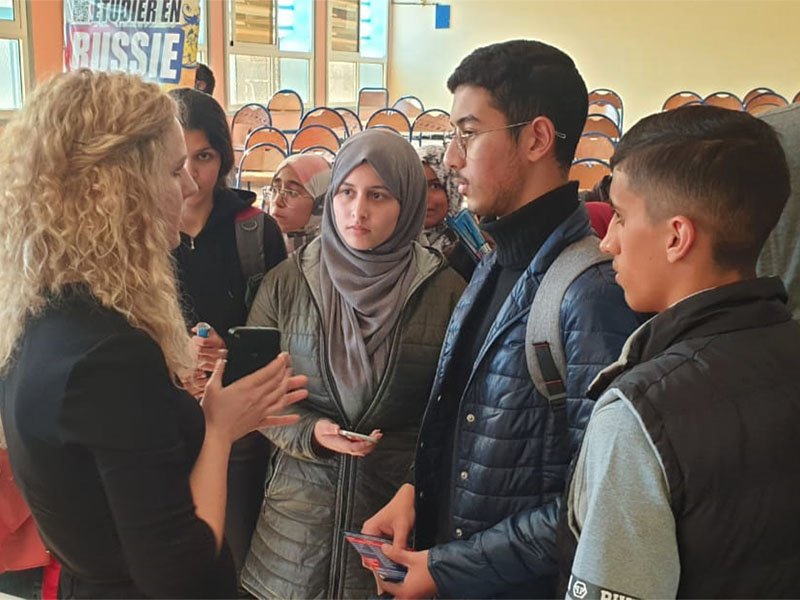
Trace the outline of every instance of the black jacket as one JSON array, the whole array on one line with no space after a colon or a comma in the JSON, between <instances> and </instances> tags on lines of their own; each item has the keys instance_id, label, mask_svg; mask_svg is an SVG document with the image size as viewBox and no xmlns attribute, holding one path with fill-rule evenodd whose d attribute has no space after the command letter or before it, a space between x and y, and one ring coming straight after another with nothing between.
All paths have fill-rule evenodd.
<instances>
[{"instance_id":1,"label":"black jacket","mask_svg":"<svg viewBox=\"0 0 800 600\"><path fill-rule=\"evenodd\" d=\"M187 322L190 326L199 321L209 322L223 338L230 327L242 325L246 322L248 310L245 301L247 283L240 261L236 243L235 226L235 216L250 206L255 198L255 194L245 190L228 189L215 191L213 209L203 230L194 239L181 232L181 243L175 252L178 268L178 276ZM280 230L276 222L267 215L265 219L264 242L266 272L286 258L287 254Z\"/></svg>"},{"instance_id":2,"label":"black jacket","mask_svg":"<svg viewBox=\"0 0 800 600\"><path fill-rule=\"evenodd\" d=\"M798 457L800 448L800 324L791 320L785 288L778 278L760 278L722 286L691 296L649 321L630 340L627 353L595 381L589 395L597 397L608 387L616 388L632 403L654 444L667 477L681 563L678 597L711 598L797 597L800 592L800 514Z\"/></svg>"}]
</instances>

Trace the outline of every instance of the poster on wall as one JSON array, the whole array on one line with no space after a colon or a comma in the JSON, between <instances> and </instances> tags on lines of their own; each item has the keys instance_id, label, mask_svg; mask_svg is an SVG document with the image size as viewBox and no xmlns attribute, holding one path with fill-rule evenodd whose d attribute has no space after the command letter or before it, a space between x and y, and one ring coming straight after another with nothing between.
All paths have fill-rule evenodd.
<instances>
[{"instance_id":1,"label":"poster on wall","mask_svg":"<svg viewBox=\"0 0 800 600\"><path fill-rule=\"evenodd\" d=\"M139 75L146 80L158 83L167 88L194 85L200 21L200 0L64 0L64 23L65 27L64 64L67 71L85 68L103 71L121 71Z\"/></svg>"}]
</instances>

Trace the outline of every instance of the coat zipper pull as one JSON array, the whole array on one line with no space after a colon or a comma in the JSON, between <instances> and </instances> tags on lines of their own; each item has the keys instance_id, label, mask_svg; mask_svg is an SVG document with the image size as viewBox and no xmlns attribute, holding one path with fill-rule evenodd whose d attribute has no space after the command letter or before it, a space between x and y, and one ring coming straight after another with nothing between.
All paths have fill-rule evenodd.
<instances>
[{"instance_id":1,"label":"coat zipper pull","mask_svg":"<svg viewBox=\"0 0 800 600\"><path fill-rule=\"evenodd\" d=\"M194 237L191 237L190 235L190 250L195 250L195 241Z\"/></svg>"}]
</instances>

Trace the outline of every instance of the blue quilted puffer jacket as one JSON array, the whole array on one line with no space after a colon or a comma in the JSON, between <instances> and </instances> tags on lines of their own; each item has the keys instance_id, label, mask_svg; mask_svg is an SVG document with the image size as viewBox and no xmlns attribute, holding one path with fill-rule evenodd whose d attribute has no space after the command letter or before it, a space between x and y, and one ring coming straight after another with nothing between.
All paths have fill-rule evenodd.
<instances>
[{"instance_id":1,"label":"blue quilted puffer jacket","mask_svg":"<svg viewBox=\"0 0 800 600\"><path fill-rule=\"evenodd\" d=\"M444 386L455 348L466 341L459 338L463 322L479 317L471 309L493 270L499 269L493 252L479 265L452 316L443 345L431 396L421 428L415 462L416 544L420 550L434 545L433 531L450 542L430 548L429 567L442 598L501 597L530 598L553 597L557 575L554 557L555 529L569 462L578 448L593 405L584 395L595 374L617 359L627 337L642 320L628 308L609 262L590 268L570 284L562 304L560 321L567 363L567 406L568 432L557 431L548 401L535 390L527 369L524 346L526 325L532 301L545 272L559 253L572 242L592 234L588 213L582 203L547 239L502 306L479 353L461 398L449 396ZM444 494L449 494L450 512L445 522L438 522L437 501ZM447 431L455 427L452 454L445 456Z\"/></svg>"}]
</instances>

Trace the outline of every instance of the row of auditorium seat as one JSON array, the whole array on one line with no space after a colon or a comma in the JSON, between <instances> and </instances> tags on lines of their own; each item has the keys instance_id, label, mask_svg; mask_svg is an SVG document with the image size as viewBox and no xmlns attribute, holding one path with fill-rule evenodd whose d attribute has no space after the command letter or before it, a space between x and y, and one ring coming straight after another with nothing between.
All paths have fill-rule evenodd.
<instances>
[{"instance_id":1,"label":"row of auditorium seat","mask_svg":"<svg viewBox=\"0 0 800 600\"><path fill-rule=\"evenodd\" d=\"M420 144L430 141L438 141L449 128L449 113L441 109L426 109L422 101L414 95L401 96L389 107L389 91L385 88L361 88L356 111L343 107L317 107L306 112L299 94L292 90L281 90L275 93L266 104L252 103L242 106L235 114L231 125L238 165L237 181L246 180L248 171L264 175L254 178L267 180L271 171L286 155L303 152L315 152L332 161L341 143L352 134L367 128L377 127L390 129ZM610 172L609 161L623 130L624 107L621 96L609 88L598 88L589 92L589 115L576 151L569 178L578 180L581 191L591 189ZM680 106L699 104L711 105L758 114L789 103L785 97L766 87L757 87L740 98L731 92L716 92L703 96L693 91L681 91L671 95L663 104L662 110L671 110ZM800 101L800 91L792 101Z\"/></svg>"}]
</instances>

